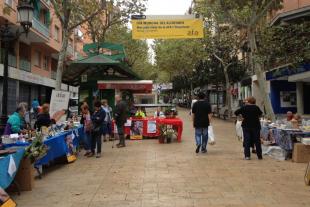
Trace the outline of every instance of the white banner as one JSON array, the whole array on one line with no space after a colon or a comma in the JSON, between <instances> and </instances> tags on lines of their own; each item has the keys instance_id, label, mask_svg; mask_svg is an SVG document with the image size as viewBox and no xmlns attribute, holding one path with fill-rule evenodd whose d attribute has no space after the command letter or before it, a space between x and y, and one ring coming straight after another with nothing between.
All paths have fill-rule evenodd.
<instances>
[{"instance_id":1,"label":"white banner","mask_svg":"<svg viewBox=\"0 0 310 207\"><path fill-rule=\"evenodd\" d=\"M57 122L66 120L66 118L68 107L70 95L70 93L65 91L59 91L53 90L50 104L50 116Z\"/></svg>"}]
</instances>

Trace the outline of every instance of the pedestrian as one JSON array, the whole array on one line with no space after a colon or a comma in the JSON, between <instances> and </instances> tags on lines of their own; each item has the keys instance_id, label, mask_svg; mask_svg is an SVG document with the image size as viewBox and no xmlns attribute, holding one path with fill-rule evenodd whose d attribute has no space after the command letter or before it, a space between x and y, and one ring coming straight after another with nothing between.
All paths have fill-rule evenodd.
<instances>
[{"instance_id":1,"label":"pedestrian","mask_svg":"<svg viewBox=\"0 0 310 207\"><path fill-rule=\"evenodd\" d=\"M123 101L122 100L120 95L116 95L115 97L116 103L114 115L115 121L116 127L117 125L117 130L119 137L119 142L117 145L118 148L125 147L125 143L124 128L124 124L126 123L127 119L128 111L126 103Z\"/></svg>"},{"instance_id":2,"label":"pedestrian","mask_svg":"<svg viewBox=\"0 0 310 207\"><path fill-rule=\"evenodd\" d=\"M32 102L32 106L31 104L34 115L35 119L36 118L38 114L38 110L40 105L38 100L35 98L34 98Z\"/></svg>"},{"instance_id":3,"label":"pedestrian","mask_svg":"<svg viewBox=\"0 0 310 207\"><path fill-rule=\"evenodd\" d=\"M91 114L89 110L89 108L87 104L83 104L81 107L82 117L82 123L84 127L84 148L86 152L84 155L84 156L88 156L91 155L91 139L92 141L91 135L93 127L93 125L91 119Z\"/></svg>"},{"instance_id":4,"label":"pedestrian","mask_svg":"<svg viewBox=\"0 0 310 207\"><path fill-rule=\"evenodd\" d=\"M22 102L20 103L19 103L18 107L23 107L25 111L25 114L22 120L23 122L23 128L26 129L30 129L31 127L31 118L30 113L28 109L28 103L26 102Z\"/></svg>"},{"instance_id":5,"label":"pedestrian","mask_svg":"<svg viewBox=\"0 0 310 207\"><path fill-rule=\"evenodd\" d=\"M201 153L205 153L207 152L208 134L208 128L211 122L212 115L210 103L206 100L205 99L205 95L203 92L199 92L197 102L194 103L192 110L192 115L193 125L195 129L196 149L196 153L199 153L201 147Z\"/></svg>"},{"instance_id":6,"label":"pedestrian","mask_svg":"<svg viewBox=\"0 0 310 207\"><path fill-rule=\"evenodd\" d=\"M256 104L256 99L253 97L248 97L247 102L247 104L242 107L236 111L235 112L235 116L242 115L243 118L242 125L244 140L244 152L245 160L250 160L251 158L250 152L251 144L254 143L256 148L256 152L258 159L262 160L262 151L260 137L260 128L261 130L260 120L259 120L263 113L260 109Z\"/></svg>"},{"instance_id":7,"label":"pedestrian","mask_svg":"<svg viewBox=\"0 0 310 207\"><path fill-rule=\"evenodd\" d=\"M24 132L23 128L24 123L23 121L26 111L24 107L23 106L19 106L14 113L11 116L10 115L5 128L4 135L9 135L15 133L22 133Z\"/></svg>"},{"instance_id":8,"label":"pedestrian","mask_svg":"<svg viewBox=\"0 0 310 207\"><path fill-rule=\"evenodd\" d=\"M89 156L90 157L95 155L95 149L97 148L96 158L100 158L101 156L101 142L102 144L101 138L102 132L102 128L105 118L106 114L104 110L102 109L100 101L96 101L94 105L95 110L91 118L93 126L92 134L91 139L91 152Z\"/></svg>"},{"instance_id":9,"label":"pedestrian","mask_svg":"<svg viewBox=\"0 0 310 207\"><path fill-rule=\"evenodd\" d=\"M107 140L107 135L109 135L109 139L111 139L110 134L111 136L111 133L112 129L111 131L112 122L111 124L112 119L111 115L112 111L112 108L108 105L108 101L105 99L104 98L101 102L102 106L102 108L105 112L106 114L103 126L103 134L102 134L104 142L108 141Z\"/></svg>"},{"instance_id":10,"label":"pedestrian","mask_svg":"<svg viewBox=\"0 0 310 207\"><path fill-rule=\"evenodd\" d=\"M45 105L44 103L42 107L42 111L37 117L37 119L34 125L34 128L38 130L39 132L41 129L41 127L49 127L51 124L52 123L51 118L49 112L49 104L45 103Z\"/></svg>"}]
</instances>

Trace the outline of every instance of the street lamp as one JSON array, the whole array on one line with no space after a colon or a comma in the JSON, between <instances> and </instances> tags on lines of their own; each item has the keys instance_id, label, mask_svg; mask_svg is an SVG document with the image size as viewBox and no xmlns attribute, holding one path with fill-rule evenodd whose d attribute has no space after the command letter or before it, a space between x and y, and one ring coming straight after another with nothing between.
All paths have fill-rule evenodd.
<instances>
[{"instance_id":1,"label":"street lamp","mask_svg":"<svg viewBox=\"0 0 310 207\"><path fill-rule=\"evenodd\" d=\"M8 118L7 115L7 111L8 89L8 53L9 47L11 42L18 39L20 35L24 33L27 35L32 25L33 13L34 9L31 3L31 1L23 0L24 1L20 1L19 5L17 6L18 16L18 21L23 28L22 32L17 31L15 34L10 31L9 23L6 19L5 24L0 27L0 34L1 40L4 45L4 61L3 66L4 64L3 73L3 82L2 105L2 111L0 119L0 135L3 134L4 129Z\"/></svg>"}]
</instances>

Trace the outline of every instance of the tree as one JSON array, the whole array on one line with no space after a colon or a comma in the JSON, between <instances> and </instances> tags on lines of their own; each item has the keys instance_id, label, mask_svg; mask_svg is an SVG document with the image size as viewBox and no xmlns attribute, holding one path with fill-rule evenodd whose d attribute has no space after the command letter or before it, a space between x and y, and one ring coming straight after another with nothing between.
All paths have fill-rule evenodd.
<instances>
[{"instance_id":1,"label":"tree","mask_svg":"<svg viewBox=\"0 0 310 207\"><path fill-rule=\"evenodd\" d=\"M147 8L145 6L146 0L115 0L104 3L106 8L105 11L100 14L88 19L87 24L83 25L86 30L87 30L87 34L91 37L94 43L104 43L106 34L109 29L114 26L124 25L128 23L130 19L132 14L143 14ZM96 1L91 1L85 9L84 8L83 15L85 16L92 11L96 10L96 8L100 7L100 2Z\"/></svg>"},{"instance_id":2,"label":"tree","mask_svg":"<svg viewBox=\"0 0 310 207\"><path fill-rule=\"evenodd\" d=\"M88 14L83 16L81 13L85 8L86 5L90 4L94 0L51 0L52 6L53 4L54 11L60 22L62 27L62 45L61 49L59 53L57 69L56 82L56 90L61 90L62 76L64 65L67 49L69 37L74 29L80 25L84 24L86 22L90 19L102 12L105 8L106 2L105 0L100 0L100 6L95 9L97 10L89 10Z\"/></svg>"},{"instance_id":3,"label":"tree","mask_svg":"<svg viewBox=\"0 0 310 207\"><path fill-rule=\"evenodd\" d=\"M299 66L299 64L306 63L310 62L310 21L304 21L291 24L278 25L271 27L260 27L257 33L258 47L257 53L261 63L265 69L277 67L283 65L291 65L292 68L297 68L294 66Z\"/></svg>"},{"instance_id":4,"label":"tree","mask_svg":"<svg viewBox=\"0 0 310 207\"><path fill-rule=\"evenodd\" d=\"M275 117L271 104L269 97L266 91L266 82L263 68L259 60L257 52L257 42L256 35L257 30L261 23L266 17L268 11L280 9L282 0L212 0L208 3L214 4L221 7L222 11L222 16L224 16L225 20L239 29L245 29L247 33L247 40L249 44L250 50L249 56L250 60L250 66L255 73L257 77L258 82L261 95L262 95L264 107L268 116L274 121Z\"/></svg>"},{"instance_id":5,"label":"tree","mask_svg":"<svg viewBox=\"0 0 310 207\"><path fill-rule=\"evenodd\" d=\"M123 45L125 49L128 64L130 65L135 72L145 79L156 79L157 74L153 66L150 61L149 48L148 44L147 44L146 40L135 40L131 38L132 36L131 31L124 25L115 25L108 30L106 34L105 40L109 42L117 43Z\"/></svg>"},{"instance_id":6,"label":"tree","mask_svg":"<svg viewBox=\"0 0 310 207\"><path fill-rule=\"evenodd\" d=\"M191 76L194 68L196 67L199 62L204 56L204 50L203 46L202 41L197 39L195 40L189 40L182 39L178 40L159 40L155 41L154 45L155 59L155 64L160 72L165 72L167 76L164 78L168 81L175 76L182 74L187 76Z\"/></svg>"}]
</instances>

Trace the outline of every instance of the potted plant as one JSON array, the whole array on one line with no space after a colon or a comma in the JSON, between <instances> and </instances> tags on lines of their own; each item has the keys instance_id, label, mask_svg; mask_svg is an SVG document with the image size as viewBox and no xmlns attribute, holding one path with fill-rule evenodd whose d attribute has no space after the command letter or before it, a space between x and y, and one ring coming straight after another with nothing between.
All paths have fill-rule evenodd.
<instances>
[{"instance_id":1,"label":"potted plant","mask_svg":"<svg viewBox=\"0 0 310 207\"><path fill-rule=\"evenodd\" d=\"M166 139L167 144L168 143L171 143L172 139L172 138L176 137L176 131L172 128L171 128L166 125L160 125L160 130L159 143L164 143Z\"/></svg>"},{"instance_id":2,"label":"potted plant","mask_svg":"<svg viewBox=\"0 0 310 207\"><path fill-rule=\"evenodd\" d=\"M175 108L169 107L171 108L167 108L165 111L165 117L167 118L171 118L169 119L174 118L177 116L177 110Z\"/></svg>"},{"instance_id":3,"label":"potted plant","mask_svg":"<svg viewBox=\"0 0 310 207\"><path fill-rule=\"evenodd\" d=\"M30 159L31 163L35 163L38 160L42 158L47 154L48 148L43 142L43 134L39 133L36 133L35 139L32 142L27 148L26 146L25 153L25 157Z\"/></svg>"}]
</instances>

